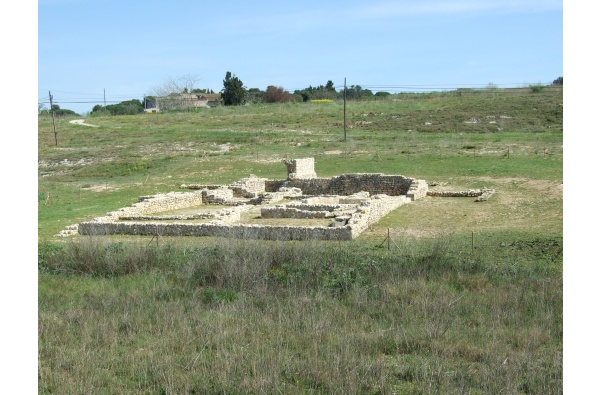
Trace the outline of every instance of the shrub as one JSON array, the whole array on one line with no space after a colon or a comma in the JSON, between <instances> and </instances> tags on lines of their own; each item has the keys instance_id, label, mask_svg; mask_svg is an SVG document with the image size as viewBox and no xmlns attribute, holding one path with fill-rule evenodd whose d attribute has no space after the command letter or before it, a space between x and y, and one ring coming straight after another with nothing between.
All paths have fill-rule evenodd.
<instances>
[{"instance_id":1,"label":"shrub","mask_svg":"<svg viewBox=\"0 0 600 395\"><path fill-rule=\"evenodd\" d=\"M542 92L545 88L543 85L539 84L533 84L535 85L530 85L529 87L532 93L538 93Z\"/></svg>"}]
</instances>

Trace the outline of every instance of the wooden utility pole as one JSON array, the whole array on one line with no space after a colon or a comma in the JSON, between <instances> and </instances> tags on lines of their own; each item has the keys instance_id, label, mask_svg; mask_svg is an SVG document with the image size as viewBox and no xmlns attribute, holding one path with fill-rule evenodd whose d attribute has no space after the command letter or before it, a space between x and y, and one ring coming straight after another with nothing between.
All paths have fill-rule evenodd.
<instances>
[{"instance_id":1,"label":"wooden utility pole","mask_svg":"<svg viewBox=\"0 0 600 395\"><path fill-rule=\"evenodd\" d=\"M55 138L55 144L57 147L58 143L57 136L57 132L55 122L55 115L53 105L53 98L50 91L49 90L49 95L51 111L52 113L53 127Z\"/></svg>"},{"instance_id":2,"label":"wooden utility pole","mask_svg":"<svg viewBox=\"0 0 600 395\"><path fill-rule=\"evenodd\" d=\"M344 124L344 141L346 141L346 132L347 128L346 123L346 78L344 78L344 104L343 108Z\"/></svg>"},{"instance_id":3,"label":"wooden utility pole","mask_svg":"<svg viewBox=\"0 0 600 395\"><path fill-rule=\"evenodd\" d=\"M106 102L105 91L105 87L103 91L104 93L104 107L106 110Z\"/></svg>"}]
</instances>

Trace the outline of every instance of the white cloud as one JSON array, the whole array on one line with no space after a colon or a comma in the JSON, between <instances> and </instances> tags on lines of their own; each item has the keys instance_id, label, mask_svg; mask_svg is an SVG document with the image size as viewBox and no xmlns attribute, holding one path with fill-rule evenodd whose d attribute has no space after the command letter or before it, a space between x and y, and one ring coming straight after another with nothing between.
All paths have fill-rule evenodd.
<instances>
[{"instance_id":1,"label":"white cloud","mask_svg":"<svg viewBox=\"0 0 600 395\"><path fill-rule=\"evenodd\" d=\"M454 14L478 14L500 12L523 13L553 10L562 10L562 1L558 0L527 0L523 1L515 0L494 0L488 1L474 0L452 1L434 1L426 0L424 1L384 2L372 3L366 6L356 8L349 12L355 16L361 16L367 18L383 18L407 16L416 16Z\"/></svg>"}]
</instances>

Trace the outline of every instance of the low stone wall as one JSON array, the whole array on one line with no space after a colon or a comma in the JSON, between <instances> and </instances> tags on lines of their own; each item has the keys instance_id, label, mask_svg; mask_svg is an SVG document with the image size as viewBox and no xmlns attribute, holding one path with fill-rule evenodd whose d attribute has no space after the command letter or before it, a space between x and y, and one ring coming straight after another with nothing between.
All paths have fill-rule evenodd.
<instances>
[{"instance_id":1,"label":"low stone wall","mask_svg":"<svg viewBox=\"0 0 600 395\"><path fill-rule=\"evenodd\" d=\"M465 191L428 191L426 196L439 197L477 197L485 195L492 195L496 191L493 189L489 189L483 188L485 189L473 189Z\"/></svg>"},{"instance_id":2,"label":"low stone wall","mask_svg":"<svg viewBox=\"0 0 600 395\"><path fill-rule=\"evenodd\" d=\"M296 208L292 206L278 206L274 207L266 207L261 209L261 218L295 218L299 219L301 218L305 219L322 218L332 218L336 216L332 211L312 210L304 210Z\"/></svg>"},{"instance_id":3,"label":"low stone wall","mask_svg":"<svg viewBox=\"0 0 600 395\"><path fill-rule=\"evenodd\" d=\"M210 223L202 224L189 224L185 223L175 224L155 223L99 222L84 222L79 225L79 233L83 235L143 235L152 236L156 235L167 236L223 237L241 239L280 240L350 240L354 237L352 230L349 226L339 227L303 227L281 226L245 225L222 225Z\"/></svg>"},{"instance_id":4,"label":"low stone wall","mask_svg":"<svg viewBox=\"0 0 600 395\"><path fill-rule=\"evenodd\" d=\"M208 189L201 190L201 195L202 193L204 203L211 204L227 204L233 200L234 194L233 190L228 188L220 187L222 188L208 190Z\"/></svg>"},{"instance_id":5,"label":"low stone wall","mask_svg":"<svg viewBox=\"0 0 600 395\"><path fill-rule=\"evenodd\" d=\"M234 192L234 196L238 197L247 198L255 198L260 194L265 192L265 182L268 180L265 178L260 178L253 175L251 175L247 178L241 179L230 186Z\"/></svg>"},{"instance_id":6,"label":"low stone wall","mask_svg":"<svg viewBox=\"0 0 600 395\"><path fill-rule=\"evenodd\" d=\"M315 197L310 197L304 198L301 200L301 204L308 205L316 206L331 205L335 205L339 204L340 199L339 196L319 196Z\"/></svg>"},{"instance_id":7,"label":"low stone wall","mask_svg":"<svg viewBox=\"0 0 600 395\"><path fill-rule=\"evenodd\" d=\"M347 224L352 228L353 238L358 236L370 226L389 213L402 205L411 202L406 196L396 196L392 197L384 195L376 195L370 200L360 204L357 211L352 215Z\"/></svg>"},{"instance_id":8,"label":"low stone wall","mask_svg":"<svg viewBox=\"0 0 600 395\"><path fill-rule=\"evenodd\" d=\"M203 198L202 193L194 192L171 192L166 194L146 196L139 197L139 202L135 203L128 207L122 208L114 212L107 213L108 220L113 220L120 217L125 216L143 215L165 211L180 209L203 204Z\"/></svg>"},{"instance_id":9,"label":"low stone wall","mask_svg":"<svg viewBox=\"0 0 600 395\"><path fill-rule=\"evenodd\" d=\"M188 215L147 215L125 216L118 217L120 221L173 221L196 220L202 220L207 219L224 223L232 223L239 222L241 217L239 209L223 209L210 213L199 213ZM108 221L99 221L103 223Z\"/></svg>"},{"instance_id":10,"label":"low stone wall","mask_svg":"<svg viewBox=\"0 0 600 395\"><path fill-rule=\"evenodd\" d=\"M150 215L128 216L123 216L118 219L124 221L167 221L188 220L209 219L213 219L217 216L212 213L197 213L199 214L185 215Z\"/></svg>"},{"instance_id":11,"label":"low stone wall","mask_svg":"<svg viewBox=\"0 0 600 395\"><path fill-rule=\"evenodd\" d=\"M368 224L369 226L373 224L383 217L404 204L410 202L410 199L404 196L393 196L395 197L377 195L372 198L367 204L371 207L371 211L368 220Z\"/></svg>"},{"instance_id":12,"label":"low stone wall","mask_svg":"<svg viewBox=\"0 0 600 395\"><path fill-rule=\"evenodd\" d=\"M400 175L387 175L376 173L367 173L365 174L346 174L330 178L295 179L289 180L274 180L265 182L265 190L268 192L275 191L283 186L293 187L301 189L304 195L340 195L344 196L356 194L362 192L367 192L372 195L383 194L391 196L407 195L413 200L426 196L428 187L425 181L407 177Z\"/></svg>"},{"instance_id":13,"label":"low stone wall","mask_svg":"<svg viewBox=\"0 0 600 395\"><path fill-rule=\"evenodd\" d=\"M302 202L298 203L294 202L287 205L287 207L291 207L295 208L299 210L312 211L327 211L332 212L339 211L356 210L358 204L317 204L313 205Z\"/></svg>"},{"instance_id":14,"label":"low stone wall","mask_svg":"<svg viewBox=\"0 0 600 395\"><path fill-rule=\"evenodd\" d=\"M226 189L231 190L233 194L232 197L245 198L255 198L260 194L265 192L265 184L268 180L265 178L259 178L252 174L250 176L239 180L230 185L212 185L190 184L184 184L180 185L180 189L205 190L210 191Z\"/></svg>"},{"instance_id":15,"label":"low stone wall","mask_svg":"<svg viewBox=\"0 0 600 395\"><path fill-rule=\"evenodd\" d=\"M405 195L413 201L427 196L428 188L428 183L424 180L419 180L413 179L413 181L410 185L409 189Z\"/></svg>"}]
</instances>

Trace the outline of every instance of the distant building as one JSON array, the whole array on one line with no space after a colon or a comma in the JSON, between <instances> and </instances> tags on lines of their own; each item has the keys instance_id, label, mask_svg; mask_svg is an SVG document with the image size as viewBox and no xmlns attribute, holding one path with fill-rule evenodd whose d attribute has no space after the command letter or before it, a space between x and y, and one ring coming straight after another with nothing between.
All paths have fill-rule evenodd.
<instances>
[{"instance_id":1,"label":"distant building","mask_svg":"<svg viewBox=\"0 0 600 395\"><path fill-rule=\"evenodd\" d=\"M178 94L172 94L168 96L160 97L156 98L156 108L149 108L144 111L149 112L156 112L162 110L184 109L197 108L204 108L220 106L223 101L220 93L214 93L210 94L206 93L182 93Z\"/></svg>"}]
</instances>

